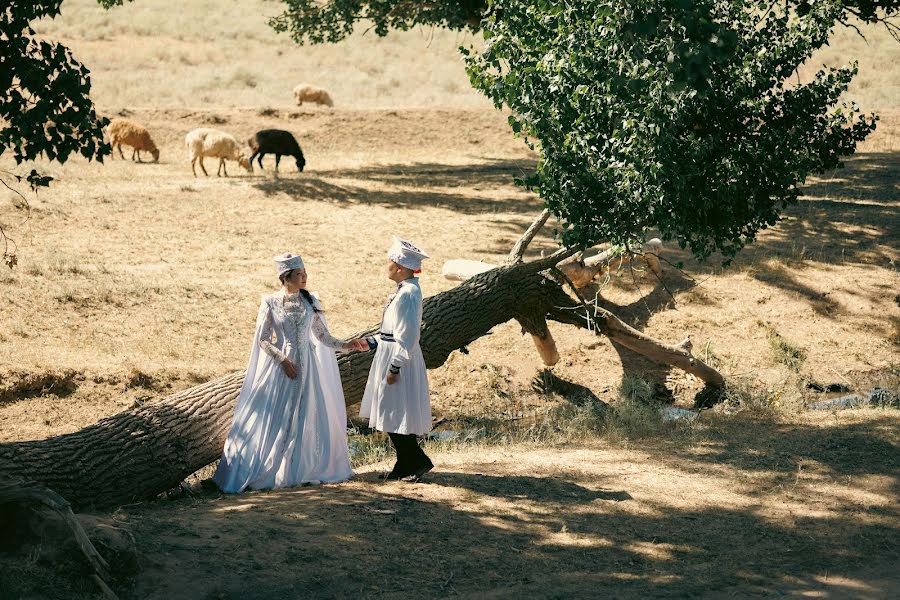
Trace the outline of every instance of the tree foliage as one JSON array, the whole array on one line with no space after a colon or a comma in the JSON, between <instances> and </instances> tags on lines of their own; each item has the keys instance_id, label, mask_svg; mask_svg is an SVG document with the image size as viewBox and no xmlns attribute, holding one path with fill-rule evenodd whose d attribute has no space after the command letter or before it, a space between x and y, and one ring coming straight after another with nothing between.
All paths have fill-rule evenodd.
<instances>
[{"instance_id":1,"label":"tree foliage","mask_svg":"<svg viewBox=\"0 0 900 600\"><path fill-rule=\"evenodd\" d=\"M483 18L492 15L499 15L501 9L496 2L492 4L486 0L280 0L286 6L283 13L273 18L270 23L278 32L288 32L297 43L332 43L341 41L349 35L361 24L383 37L392 29L407 30L416 26L428 26L459 30L478 31ZM885 16L900 12L900 0L842 0L840 20L844 23L855 17L866 22L883 21ZM806 13L817 0L785 0L780 4ZM97 0L104 5L122 4L123 0Z\"/></svg>"},{"instance_id":2,"label":"tree foliage","mask_svg":"<svg viewBox=\"0 0 900 600\"><path fill-rule=\"evenodd\" d=\"M837 167L874 128L874 117L862 117L855 105L834 108L855 72L855 66L819 71L812 82L799 85L793 78L798 67L826 42L843 9L840 3L818 2L803 14L772 10L769 2L733 0L585 0L575 3L515 0L497 0L498 13L484 21L486 45L482 53L468 53L467 67L472 83L500 106L510 107L510 126L540 148L541 158L537 172L524 180L563 222L562 240L567 246L589 245L606 240L629 245L653 228L704 258L717 251L730 258L766 227L778 221L781 210L796 200L806 175Z\"/></svg>"},{"instance_id":3,"label":"tree foliage","mask_svg":"<svg viewBox=\"0 0 900 600\"><path fill-rule=\"evenodd\" d=\"M79 63L64 45L36 38L30 22L43 17L53 17L58 14L62 0L7 0L0 12L0 155L11 151L17 165L40 156L63 163L74 153L100 161L112 150L103 140L102 128L107 121L97 115L89 95L91 86L88 69ZM18 193L11 185L25 180L32 190L49 185L51 178L33 169L25 175L7 172L0 173L0 183ZM15 266L15 253L4 231L0 228L0 236L4 249L4 259L9 266Z\"/></svg>"},{"instance_id":4,"label":"tree foliage","mask_svg":"<svg viewBox=\"0 0 900 600\"><path fill-rule=\"evenodd\" d=\"M37 39L30 23L36 19L58 15L62 0L10 0L0 12L0 117L5 122L0 134L0 155L10 150L18 164L41 156L64 163L74 152L87 158L100 160L111 152L109 146L102 143L102 128L107 121L98 116L89 95L91 87L88 69L75 59L68 48L61 44Z\"/></svg>"},{"instance_id":5,"label":"tree foliage","mask_svg":"<svg viewBox=\"0 0 900 600\"><path fill-rule=\"evenodd\" d=\"M287 6L282 14L271 19L270 23L278 32L288 32L297 43L332 43L340 41L352 33L358 23L364 23L378 35L383 36L393 29L406 30L418 25L433 26L457 30L477 31L488 7L488 0L444 0L430 1L396 0L281 0Z\"/></svg>"},{"instance_id":6,"label":"tree foliage","mask_svg":"<svg viewBox=\"0 0 900 600\"><path fill-rule=\"evenodd\" d=\"M807 175L837 167L874 128L876 119L860 115L857 106L836 106L855 72L855 66L820 70L813 81L799 86L793 79L799 66L827 41L835 25L855 17L872 23L899 12L900 0L787 0L773 3L754 0L582 0L575 2L488 0L415 2L406 0L282 0L287 8L272 24L301 43L337 42L363 21L379 35L417 25L484 30L486 49L468 56L467 67L473 85L500 106L511 109L510 125L542 152L538 172L524 181L563 222L562 240L567 246L587 245L606 240L630 245L651 229L680 242L702 258L719 251L728 259L756 237L760 230L777 222L783 209L796 200Z\"/></svg>"}]
</instances>

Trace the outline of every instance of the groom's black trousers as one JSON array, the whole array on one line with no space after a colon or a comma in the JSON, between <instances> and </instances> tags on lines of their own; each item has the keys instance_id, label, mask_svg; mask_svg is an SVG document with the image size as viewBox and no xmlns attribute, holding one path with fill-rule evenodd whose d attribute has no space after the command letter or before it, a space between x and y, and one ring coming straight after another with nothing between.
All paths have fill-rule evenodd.
<instances>
[{"instance_id":1,"label":"groom's black trousers","mask_svg":"<svg viewBox=\"0 0 900 600\"><path fill-rule=\"evenodd\" d=\"M430 460L418 444L416 435L412 434L408 434L388 433L397 455L397 461L393 470L397 475L401 477L415 473L421 467L432 464Z\"/></svg>"}]
</instances>

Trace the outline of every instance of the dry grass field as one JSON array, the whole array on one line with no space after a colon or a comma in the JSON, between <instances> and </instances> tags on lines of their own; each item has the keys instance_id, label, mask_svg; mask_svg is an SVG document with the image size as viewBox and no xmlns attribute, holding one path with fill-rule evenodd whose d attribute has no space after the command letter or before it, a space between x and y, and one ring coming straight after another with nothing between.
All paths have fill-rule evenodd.
<instances>
[{"instance_id":1,"label":"dry grass field","mask_svg":"<svg viewBox=\"0 0 900 600\"><path fill-rule=\"evenodd\" d=\"M550 324L563 358L552 373L623 410L602 426L572 404L587 393L564 386L545 394L531 387L542 366L529 338L514 324L503 325L430 373L434 409L455 427L485 428L497 435L431 446L439 468L423 485L379 484L374 476L386 463L359 464L359 477L348 484L224 497L212 492L133 505L93 518L127 528L137 541L139 569L123 572L115 590L124 598L419 597L754 597L887 598L900 596L900 504L900 414L895 408L810 412L805 405L826 398L807 384L843 384L862 394L877 386L900 393L900 279L897 268L900 233L900 46L873 30L868 45L842 32L820 61L860 58L861 74L851 97L883 116L877 131L845 168L808 181L803 199L728 268L695 262L672 246L664 257L686 263L685 273L668 267L662 281L625 270L603 288L603 301L637 329L672 343L691 335L696 352L723 371L730 383L728 403L688 423L661 423L654 411L634 408L627 392L643 385L657 398L688 407L701 386L689 375L659 367L590 333ZM342 45L299 49L267 30L263 16L276 13L277 3L146 0L105 13L90 0L66 0L60 20L40 25L41 33L66 41L93 72L97 104L106 116L126 115L147 125L162 150L159 164L115 160L38 165L57 179L30 202L29 218L12 195L0 196L0 221L19 243L20 266L0 273L0 441L38 439L74 431L105 416L243 368L260 295L276 288L270 257L288 249L304 255L312 289L320 292L334 334L344 336L375 323L391 283L383 275L384 254L393 232L417 241L433 256L421 280L427 296L452 287L439 270L448 258L500 261L540 209L540 200L513 185L512 178L532 167L536 156L509 134L504 118L470 90L454 48L474 39L438 31L415 31L381 40L362 34ZM307 157L307 169L298 174L291 159L249 175L229 162L229 178L193 177L182 140L188 130L206 124L245 139L259 128L278 127L295 132ZM23 555L0 554L0 597L94 598L96 591L74 564L53 566L35 545ZM301 80L325 86L335 95L335 109L292 105L290 89ZM530 247L529 258L556 247L548 228Z\"/></svg>"}]
</instances>

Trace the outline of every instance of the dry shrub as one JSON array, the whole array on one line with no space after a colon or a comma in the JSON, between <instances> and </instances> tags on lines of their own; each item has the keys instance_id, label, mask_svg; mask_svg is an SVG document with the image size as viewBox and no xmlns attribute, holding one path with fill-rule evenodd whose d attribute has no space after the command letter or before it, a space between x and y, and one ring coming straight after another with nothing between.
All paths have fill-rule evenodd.
<instances>
[{"instance_id":1,"label":"dry shrub","mask_svg":"<svg viewBox=\"0 0 900 600\"><path fill-rule=\"evenodd\" d=\"M802 378L791 377L780 386L772 388L753 384L745 380L736 379L728 380L722 394L723 400L717 411L727 414L743 413L750 416L773 419L783 415L796 414L806 407L800 390Z\"/></svg>"},{"instance_id":2,"label":"dry shrub","mask_svg":"<svg viewBox=\"0 0 900 600\"><path fill-rule=\"evenodd\" d=\"M619 399L613 405L606 423L606 435L613 440L618 440L650 437L660 433L663 427L663 422L660 412L661 404L655 396L653 386L641 377L625 375L618 389Z\"/></svg>"},{"instance_id":3,"label":"dry shrub","mask_svg":"<svg viewBox=\"0 0 900 600\"><path fill-rule=\"evenodd\" d=\"M132 367L125 377L125 389L141 388L144 389L155 389L158 383L157 379L153 376L144 372L137 368Z\"/></svg>"},{"instance_id":4,"label":"dry shrub","mask_svg":"<svg viewBox=\"0 0 900 600\"><path fill-rule=\"evenodd\" d=\"M27 398L51 395L60 397L69 395L77 389L79 379L83 378L79 372L69 369L62 370L51 370L40 372L15 371L0 375L0 403L11 402Z\"/></svg>"},{"instance_id":5,"label":"dry shrub","mask_svg":"<svg viewBox=\"0 0 900 600\"><path fill-rule=\"evenodd\" d=\"M228 118L221 116L217 114L210 114L205 116L202 120L204 123L209 124L219 125L228 123Z\"/></svg>"}]
</instances>

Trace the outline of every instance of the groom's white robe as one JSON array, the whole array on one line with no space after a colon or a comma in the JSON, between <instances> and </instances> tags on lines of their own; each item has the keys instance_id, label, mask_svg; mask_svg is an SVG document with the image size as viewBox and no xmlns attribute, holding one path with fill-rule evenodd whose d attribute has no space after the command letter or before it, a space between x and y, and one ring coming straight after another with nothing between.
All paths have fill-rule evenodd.
<instances>
[{"instance_id":1,"label":"groom's white robe","mask_svg":"<svg viewBox=\"0 0 900 600\"><path fill-rule=\"evenodd\" d=\"M399 283L397 292L389 299L384 311L380 332L376 337L378 344L361 405L360 416L369 419L370 426L378 430L391 433L424 435L430 431L432 422L427 375L423 355L419 344L422 316L422 296L418 278L412 278ZM386 381L387 374L392 365L400 368L398 381L390 386Z\"/></svg>"}]
</instances>

